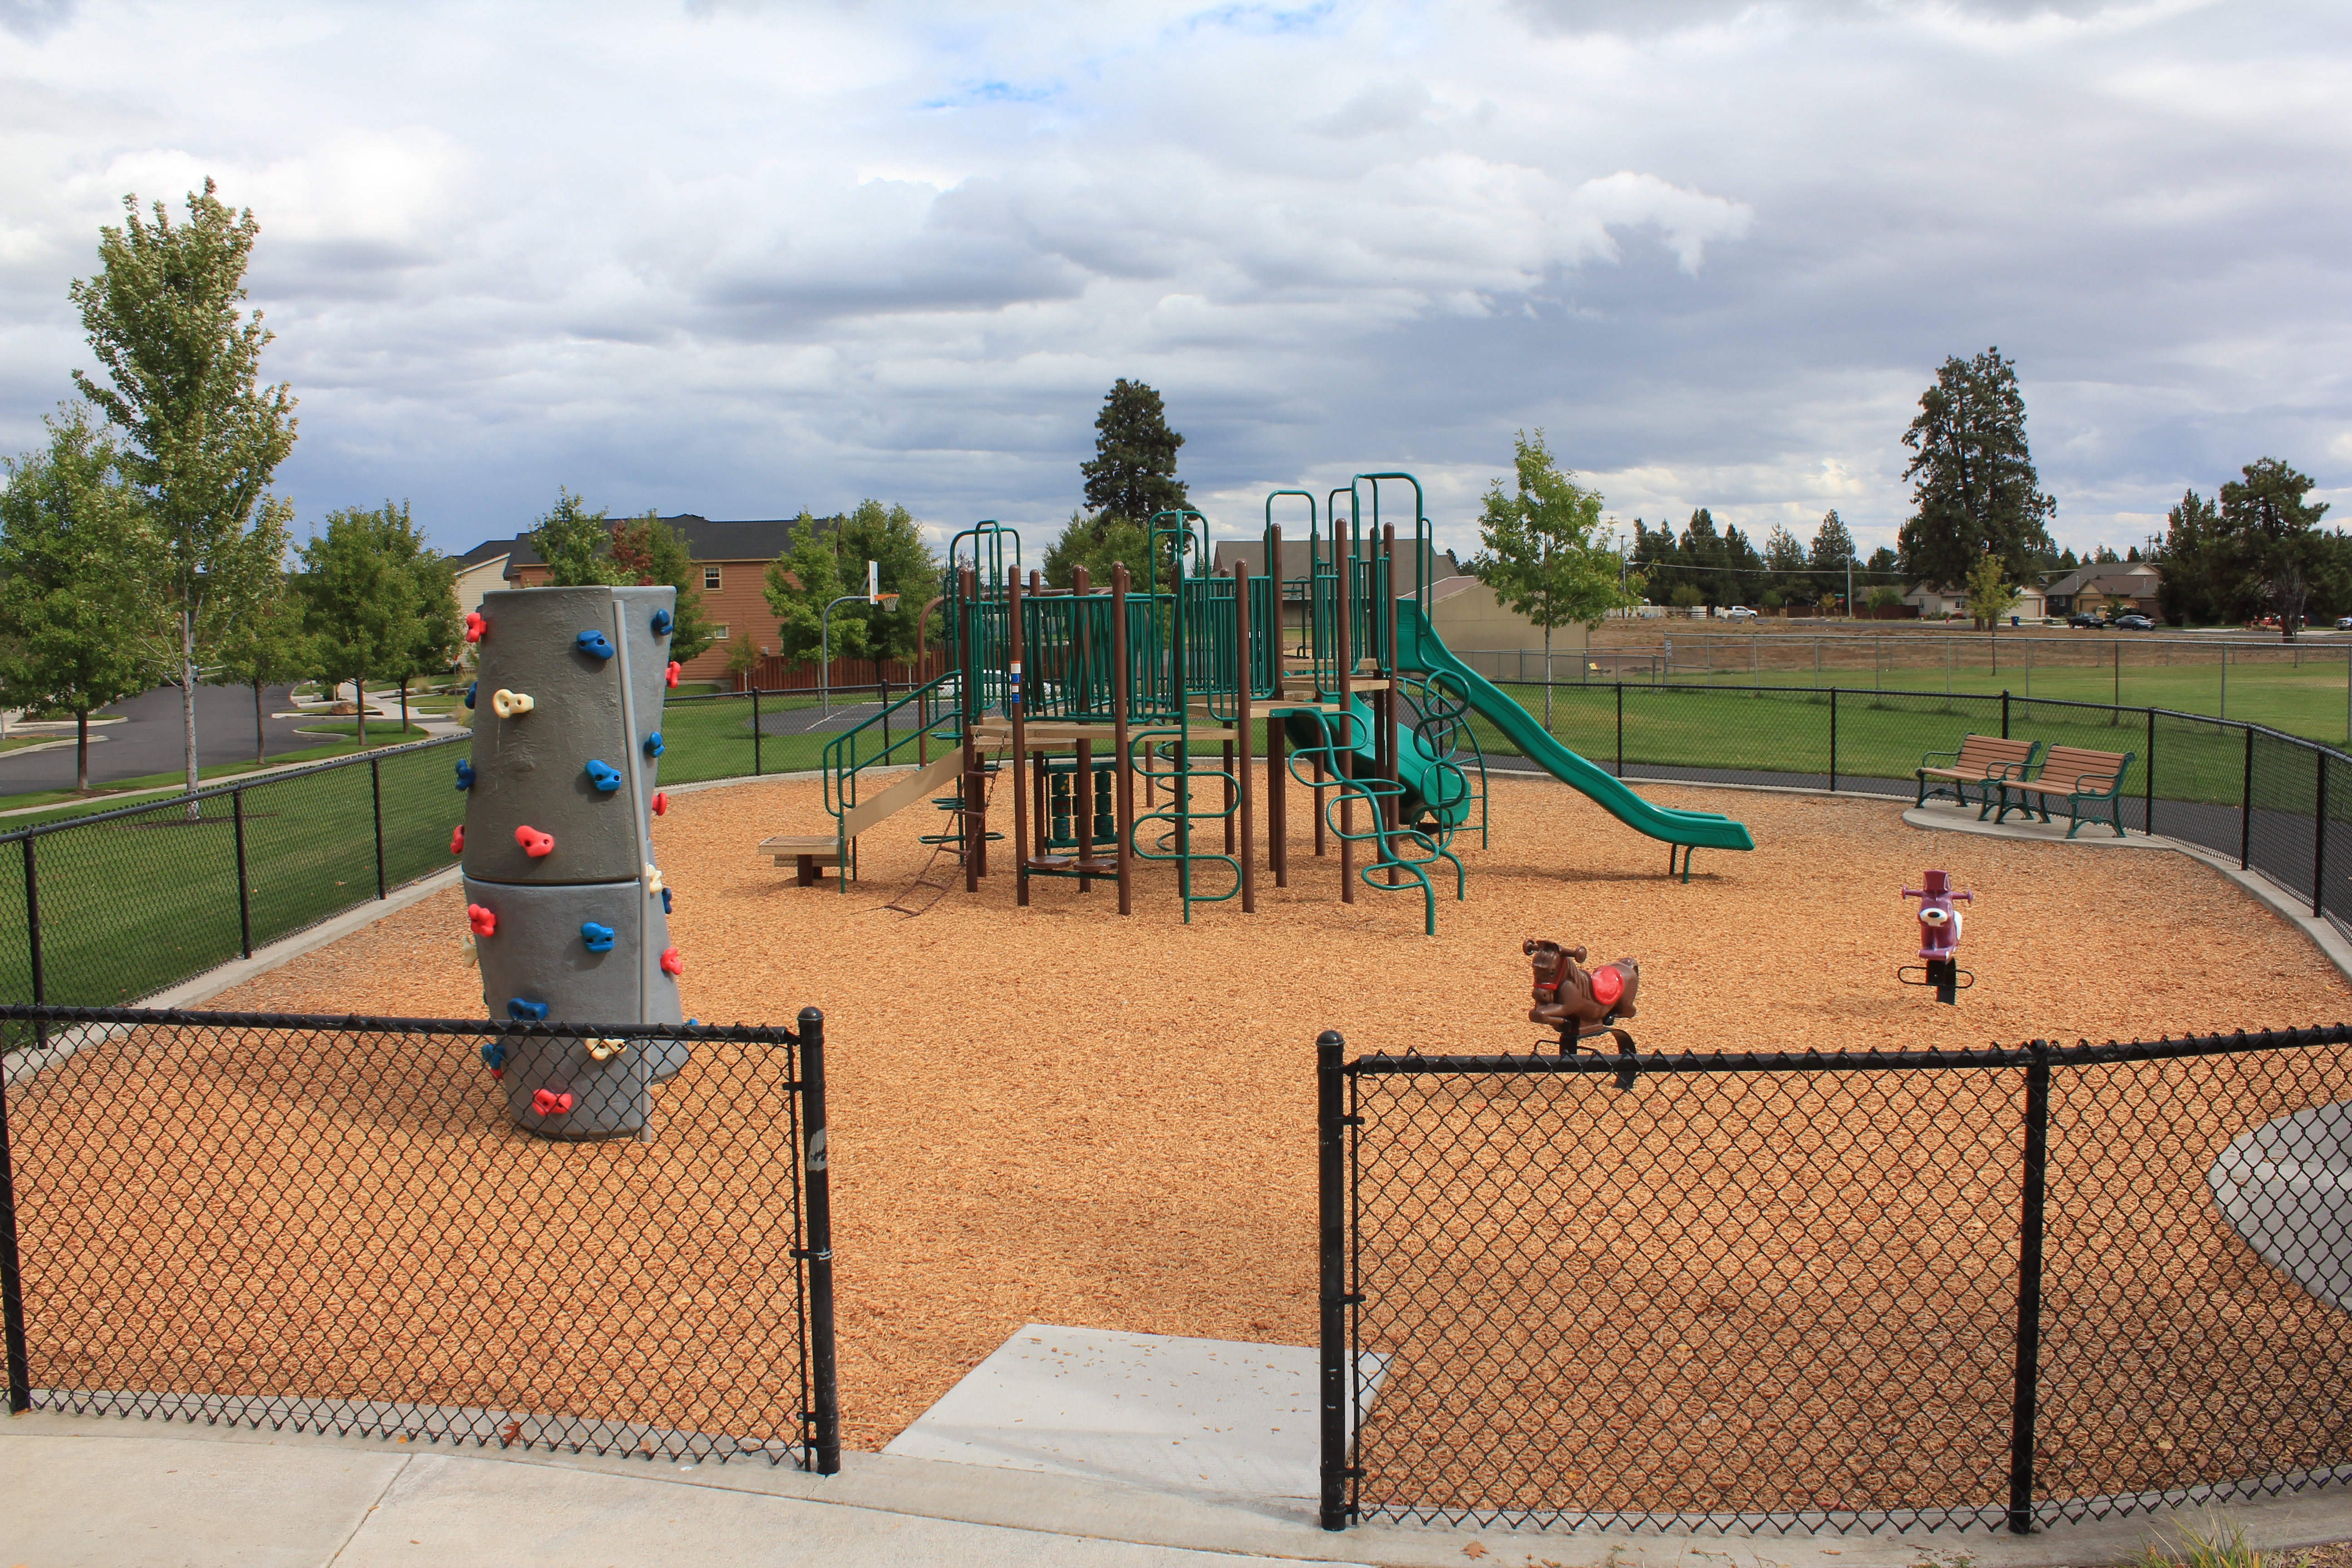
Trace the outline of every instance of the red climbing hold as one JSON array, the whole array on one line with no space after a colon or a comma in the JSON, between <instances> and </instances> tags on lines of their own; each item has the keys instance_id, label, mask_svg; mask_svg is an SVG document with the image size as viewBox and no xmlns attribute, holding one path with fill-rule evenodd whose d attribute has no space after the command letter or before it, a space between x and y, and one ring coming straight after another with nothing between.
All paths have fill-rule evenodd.
<instances>
[{"instance_id":1,"label":"red climbing hold","mask_svg":"<svg viewBox=\"0 0 2352 1568\"><path fill-rule=\"evenodd\" d=\"M653 814L656 816L666 815L668 803L666 792L657 792L652 798L651 807Z\"/></svg>"},{"instance_id":2,"label":"red climbing hold","mask_svg":"<svg viewBox=\"0 0 2352 1568\"><path fill-rule=\"evenodd\" d=\"M515 830L516 840L529 857L535 858L542 858L552 852L556 842L551 835L524 824Z\"/></svg>"},{"instance_id":3,"label":"red climbing hold","mask_svg":"<svg viewBox=\"0 0 2352 1568\"><path fill-rule=\"evenodd\" d=\"M464 640L468 643L478 643L486 637L488 626L487 619L478 611L467 613L464 621Z\"/></svg>"},{"instance_id":4,"label":"red climbing hold","mask_svg":"<svg viewBox=\"0 0 2352 1568\"><path fill-rule=\"evenodd\" d=\"M477 904L467 903L467 912L472 931L476 935L487 937L495 934L497 918L493 910Z\"/></svg>"},{"instance_id":5,"label":"red climbing hold","mask_svg":"<svg viewBox=\"0 0 2352 1568\"><path fill-rule=\"evenodd\" d=\"M678 685L680 668L678 661L671 661L667 665L666 680L667 687L674 688Z\"/></svg>"},{"instance_id":6,"label":"red climbing hold","mask_svg":"<svg viewBox=\"0 0 2352 1568\"><path fill-rule=\"evenodd\" d=\"M453 855L461 855L464 851L464 827L462 824L455 828L448 851Z\"/></svg>"},{"instance_id":7,"label":"red climbing hold","mask_svg":"<svg viewBox=\"0 0 2352 1568\"><path fill-rule=\"evenodd\" d=\"M682 958L677 948L674 946L665 950L660 958L660 967L666 973L674 976L681 973L683 967Z\"/></svg>"},{"instance_id":8,"label":"red climbing hold","mask_svg":"<svg viewBox=\"0 0 2352 1568\"><path fill-rule=\"evenodd\" d=\"M546 1116L568 1113L573 1106L574 1097L571 1092L561 1092L546 1089L535 1090L532 1099L532 1108L535 1114Z\"/></svg>"}]
</instances>

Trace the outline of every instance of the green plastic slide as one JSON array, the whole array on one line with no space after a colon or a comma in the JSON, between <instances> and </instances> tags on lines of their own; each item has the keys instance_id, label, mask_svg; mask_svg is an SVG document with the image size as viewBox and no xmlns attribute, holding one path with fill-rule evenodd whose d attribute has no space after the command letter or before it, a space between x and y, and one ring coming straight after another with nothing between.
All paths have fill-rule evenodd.
<instances>
[{"instance_id":1,"label":"green plastic slide","mask_svg":"<svg viewBox=\"0 0 2352 1568\"><path fill-rule=\"evenodd\" d=\"M1673 844L1745 851L1755 847L1748 828L1738 821L1718 814L1668 809L1647 801L1621 780L1562 745L1513 699L1453 656L1425 619L1416 600L1407 595L1397 602L1398 658L1403 670L1425 676L1444 676L1467 692L1470 706L1507 737L1520 752L1562 782L1585 794L1625 825L1644 835Z\"/></svg>"}]
</instances>

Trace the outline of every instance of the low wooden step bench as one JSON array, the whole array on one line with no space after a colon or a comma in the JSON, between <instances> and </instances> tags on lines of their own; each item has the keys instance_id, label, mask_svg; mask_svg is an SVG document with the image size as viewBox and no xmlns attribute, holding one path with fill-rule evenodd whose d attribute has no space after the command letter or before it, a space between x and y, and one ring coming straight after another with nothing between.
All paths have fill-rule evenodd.
<instances>
[{"instance_id":1,"label":"low wooden step bench","mask_svg":"<svg viewBox=\"0 0 2352 1568\"><path fill-rule=\"evenodd\" d=\"M796 868L795 886L816 886L821 880L819 868L828 866L838 868L842 859L838 838L833 835L783 835L771 837L761 842L759 847L761 853L772 855L775 865L793 864Z\"/></svg>"},{"instance_id":2,"label":"low wooden step bench","mask_svg":"<svg viewBox=\"0 0 2352 1568\"><path fill-rule=\"evenodd\" d=\"M2032 780L2006 779L1999 784L2002 799L1995 822L2003 821L2011 808L2049 823L2052 798L2063 800L2071 820L2067 838L2072 839L2084 822L2082 808L2087 805L2094 808L2093 821L2100 820L2099 805L2107 806L2104 815L2118 838L2127 837L2120 819L2120 800L2126 774L2137 752L2117 753L2067 746L2049 747L2039 772Z\"/></svg>"},{"instance_id":3,"label":"low wooden step bench","mask_svg":"<svg viewBox=\"0 0 2352 1568\"><path fill-rule=\"evenodd\" d=\"M2045 749L2045 743L1969 733L1958 752L1934 752L1925 754L1915 774L1919 784L1916 805L1923 805L1931 795L1949 794L1961 805L1969 804L1966 789L1973 784L1981 795L1979 820L1990 815L2000 801L1997 787L2005 780L2022 779L2031 773ZM1948 765L1933 765L1939 757L1951 759Z\"/></svg>"}]
</instances>

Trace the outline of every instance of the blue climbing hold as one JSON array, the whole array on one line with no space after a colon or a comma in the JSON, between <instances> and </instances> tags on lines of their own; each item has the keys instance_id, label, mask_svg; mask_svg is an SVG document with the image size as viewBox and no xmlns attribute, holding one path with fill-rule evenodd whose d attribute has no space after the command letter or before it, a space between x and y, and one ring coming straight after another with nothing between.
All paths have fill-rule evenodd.
<instances>
[{"instance_id":1,"label":"blue climbing hold","mask_svg":"<svg viewBox=\"0 0 2352 1568\"><path fill-rule=\"evenodd\" d=\"M520 1020L531 1021L541 1021L546 1018L549 1009L549 1004L517 997L509 1000L507 1005L510 1017Z\"/></svg>"},{"instance_id":2,"label":"blue climbing hold","mask_svg":"<svg viewBox=\"0 0 2352 1568\"><path fill-rule=\"evenodd\" d=\"M593 921L582 923L581 930L584 946L589 952L601 952L611 951L615 944L615 932L614 928Z\"/></svg>"},{"instance_id":3,"label":"blue climbing hold","mask_svg":"<svg viewBox=\"0 0 2352 1568\"><path fill-rule=\"evenodd\" d=\"M476 698L478 681L469 682L465 700L465 707L470 710L476 707Z\"/></svg>"},{"instance_id":4,"label":"blue climbing hold","mask_svg":"<svg viewBox=\"0 0 2352 1568\"><path fill-rule=\"evenodd\" d=\"M487 1067L495 1069L502 1068L505 1057L503 1043L493 1040L483 1044L479 1048L481 1058Z\"/></svg>"},{"instance_id":5,"label":"blue climbing hold","mask_svg":"<svg viewBox=\"0 0 2352 1568\"><path fill-rule=\"evenodd\" d=\"M601 630L584 629L578 633L575 640L578 650L601 659L610 659L615 651L610 640Z\"/></svg>"},{"instance_id":6,"label":"blue climbing hold","mask_svg":"<svg viewBox=\"0 0 2352 1568\"><path fill-rule=\"evenodd\" d=\"M617 769L601 761L592 759L586 763L584 770L595 788L600 792L610 793L619 789L623 777Z\"/></svg>"},{"instance_id":7,"label":"blue climbing hold","mask_svg":"<svg viewBox=\"0 0 2352 1568\"><path fill-rule=\"evenodd\" d=\"M654 611L651 620L651 625L654 635L657 637L665 637L668 635L674 623L673 616L670 610L664 608Z\"/></svg>"},{"instance_id":8,"label":"blue climbing hold","mask_svg":"<svg viewBox=\"0 0 2352 1568\"><path fill-rule=\"evenodd\" d=\"M468 761L460 758L456 763L456 788L459 791L468 791L474 785L476 774Z\"/></svg>"},{"instance_id":9,"label":"blue climbing hold","mask_svg":"<svg viewBox=\"0 0 2352 1568\"><path fill-rule=\"evenodd\" d=\"M657 758L662 754L664 748L663 739L660 731L655 731L647 736L644 743L644 749L648 758Z\"/></svg>"},{"instance_id":10,"label":"blue climbing hold","mask_svg":"<svg viewBox=\"0 0 2352 1568\"><path fill-rule=\"evenodd\" d=\"M666 886L662 890L662 900L663 912L667 915L672 911L672 890Z\"/></svg>"}]
</instances>

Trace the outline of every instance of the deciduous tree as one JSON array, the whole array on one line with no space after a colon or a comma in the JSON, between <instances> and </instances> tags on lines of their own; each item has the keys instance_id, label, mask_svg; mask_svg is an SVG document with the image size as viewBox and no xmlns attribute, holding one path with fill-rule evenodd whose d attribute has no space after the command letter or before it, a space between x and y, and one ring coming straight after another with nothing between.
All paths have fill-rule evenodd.
<instances>
[{"instance_id":1,"label":"deciduous tree","mask_svg":"<svg viewBox=\"0 0 2352 1568\"><path fill-rule=\"evenodd\" d=\"M406 505L387 502L378 510L346 508L330 513L323 531L300 546L303 572L297 581L317 675L331 685L353 681L358 708L357 734L362 746L367 740L365 679L412 671L426 633L418 624L419 595L413 570L425 547L414 530Z\"/></svg>"},{"instance_id":2,"label":"deciduous tree","mask_svg":"<svg viewBox=\"0 0 2352 1568\"><path fill-rule=\"evenodd\" d=\"M840 606L835 613L834 625L838 629L845 616L862 624L866 655L877 659L914 659L917 616L940 584L940 561L922 538L920 527L905 507L869 499L861 501L832 531L841 574L847 585L841 592L862 592L866 583L866 562L877 562L879 592L900 595L896 610L860 603Z\"/></svg>"},{"instance_id":3,"label":"deciduous tree","mask_svg":"<svg viewBox=\"0 0 2352 1568\"><path fill-rule=\"evenodd\" d=\"M214 680L250 687L254 699L257 766L266 762L265 688L306 679L317 674L318 659L303 624L303 607L286 573L287 532L281 519L272 516L259 520L240 548L230 578L216 586L207 615L215 623L209 640L215 650Z\"/></svg>"},{"instance_id":4,"label":"deciduous tree","mask_svg":"<svg viewBox=\"0 0 2352 1568\"><path fill-rule=\"evenodd\" d=\"M68 405L48 424L47 449L4 463L6 485L0 491L0 700L28 708L64 710L77 718L77 790L89 790L89 715L96 710L147 689L160 673L150 632L164 612L153 593L156 542L148 526L142 492L122 474L120 450L93 426L86 405Z\"/></svg>"},{"instance_id":5,"label":"deciduous tree","mask_svg":"<svg viewBox=\"0 0 2352 1568\"><path fill-rule=\"evenodd\" d=\"M1530 437L1523 429L1515 436L1516 488L1507 490L1501 479L1493 481L1483 500L1480 527L1483 548L1468 570L1514 612L1526 616L1543 630L1546 670L1545 724L1551 724L1550 654L1552 630L1573 624L1597 625L1610 610L1639 604L1640 583L1623 581L1623 558L1601 540L1602 496L1577 483L1549 453L1541 428Z\"/></svg>"},{"instance_id":6,"label":"deciduous tree","mask_svg":"<svg viewBox=\"0 0 2352 1568\"><path fill-rule=\"evenodd\" d=\"M2024 405L2012 363L1992 347L1971 360L1948 357L1902 440L1914 453L1902 477L1914 482L1914 515L1903 526L1898 539L1906 568L1916 577L1948 584L1963 579L1983 554L1993 553L2013 578L2029 571L2033 555L2051 547L2046 524L2055 510L2054 499L2040 490L2026 437Z\"/></svg>"},{"instance_id":7,"label":"deciduous tree","mask_svg":"<svg viewBox=\"0 0 2352 1568\"><path fill-rule=\"evenodd\" d=\"M583 498L560 486L558 502L526 532L532 548L549 567L552 586L615 585L633 582L635 578L612 559L609 551L614 531L606 510L589 510Z\"/></svg>"},{"instance_id":8,"label":"deciduous tree","mask_svg":"<svg viewBox=\"0 0 2352 1568\"><path fill-rule=\"evenodd\" d=\"M847 591L832 531L803 510L796 521L787 548L765 568L763 594L779 624L779 654L788 665L797 666L825 658L862 657L866 649L866 626L862 621L845 617L831 621L828 638L824 607Z\"/></svg>"},{"instance_id":9,"label":"deciduous tree","mask_svg":"<svg viewBox=\"0 0 2352 1568\"><path fill-rule=\"evenodd\" d=\"M82 392L125 434L121 469L146 497L145 513L160 548L156 584L177 624L177 677L182 687L185 780L192 794L198 783L194 706L207 599L258 514L286 506L268 493L271 476L296 441L295 402L287 385L258 383L259 353L271 339L258 310L243 314L244 274L259 229L250 210L232 214L207 178L202 192L186 198L187 221L175 225L160 201L144 221L135 196L125 195L125 226L100 228L99 275L75 283L70 291L107 384L75 371Z\"/></svg>"},{"instance_id":10,"label":"deciduous tree","mask_svg":"<svg viewBox=\"0 0 2352 1568\"><path fill-rule=\"evenodd\" d=\"M712 646L716 629L707 612L700 590L700 573L692 559L688 544L679 531L650 511L614 527L610 531L612 573L619 582L639 585L668 584L677 590L674 622L670 635L670 657L682 664L690 661ZM756 638L746 641L756 647Z\"/></svg>"},{"instance_id":11,"label":"deciduous tree","mask_svg":"<svg viewBox=\"0 0 2352 1568\"><path fill-rule=\"evenodd\" d=\"M2001 619L2010 614L2020 598L2017 590L2008 578L2000 557L1988 552L1972 565L1965 579L1971 618L1989 630L1996 630Z\"/></svg>"}]
</instances>

